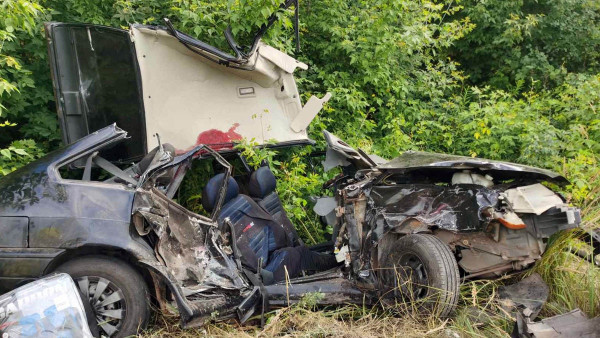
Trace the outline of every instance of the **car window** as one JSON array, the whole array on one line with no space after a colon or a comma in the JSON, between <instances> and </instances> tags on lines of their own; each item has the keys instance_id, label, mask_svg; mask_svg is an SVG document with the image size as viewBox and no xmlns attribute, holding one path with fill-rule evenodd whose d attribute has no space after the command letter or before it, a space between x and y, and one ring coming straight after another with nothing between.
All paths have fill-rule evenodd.
<instances>
[{"instance_id":1,"label":"car window","mask_svg":"<svg viewBox=\"0 0 600 338\"><path fill-rule=\"evenodd\" d=\"M57 168L60 178L64 180L71 180L88 181L87 179L84 179L85 173L85 167L76 166L75 163L80 163L81 161L75 161L66 163ZM104 169L96 165L92 165L90 169L89 177L89 182L101 182L109 184L119 184L127 186L128 183L120 179ZM125 172L128 168L121 168Z\"/></svg>"},{"instance_id":2,"label":"car window","mask_svg":"<svg viewBox=\"0 0 600 338\"><path fill-rule=\"evenodd\" d=\"M219 165L217 161L212 157L202 158L192 161L191 167L186 174L175 197L176 202L192 212L205 216L210 217L210 213L205 211L202 205L202 192L208 181L215 175L224 171L223 167Z\"/></svg>"}]
</instances>

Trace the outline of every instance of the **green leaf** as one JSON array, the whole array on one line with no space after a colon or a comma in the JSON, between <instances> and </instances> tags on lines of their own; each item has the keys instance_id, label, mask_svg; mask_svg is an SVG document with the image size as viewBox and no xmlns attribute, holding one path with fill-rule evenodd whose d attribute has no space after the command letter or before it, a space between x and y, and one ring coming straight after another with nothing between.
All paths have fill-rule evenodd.
<instances>
[{"instance_id":1,"label":"green leaf","mask_svg":"<svg viewBox=\"0 0 600 338\"><path fill-rule=\"evenodd\" d=\"M10 160L12 157L11 152L7 149L0 149L0 154L4 157Z\"/></svg>"},{"instance_id":2,"label":"green leaf","mask_svg":"<svg viewBox=\"0 0 600 338\"><path fill-rule=\"evenodd\" d=\"M22 149L17 148L12 150L13 152L19 155L28 156L29 154L23 149Z\"/></svg>"}]
</instances>

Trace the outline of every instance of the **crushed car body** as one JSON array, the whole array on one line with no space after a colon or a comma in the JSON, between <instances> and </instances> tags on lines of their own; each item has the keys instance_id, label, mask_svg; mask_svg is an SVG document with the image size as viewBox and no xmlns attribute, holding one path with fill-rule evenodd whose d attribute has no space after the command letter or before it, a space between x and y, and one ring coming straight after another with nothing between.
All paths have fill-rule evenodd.
<instances>
[{"instance_id":1,"label":"crushed car body","mask_svg":"<svg viewBox=\"0 0 600 338\"><path fill-rule=\"evenodd\" d=\"M93 306L103 335L117 337L132 335L149 321L150 294L162 310L175 303L184 328L202 325L208 321L234 318L242 322L270 308L292 304L311 292L324 293L321 304L373 304L398 305L412 300L421 309L448 317L457 306L460 282L465 278L492 277L528 268L543 255L548 238L558 231L579 226L581 212L548 187L568 181L552 171L510 163L442 154L408 152L390 161L356 150L326 130L327 153L323 165L327 171L340 166L340 174L326 184L314 210L333 230L331 241L308 248L298 236L277 193L277 180L267 165L252 169L232 145L243 138L253 139L260 145L285 146L311 144L305 130L331 95L312 97L302 107L293 72L307 66L259 40L278 16L275 12L258 32L250 46L240 48L229 30L224 33L232 53L227 53L176 30L168 19L165 27L134 25L126 30L82 24L47 23L46 33L59 119L66 146L0 179L0 262L0 289L8 290L53 271L68 272ZM183 207L176 197L189 170L203 160L212 177L196 192L203 212L195 213ZM235 168L232 159L243 163ZM289 0L281 8L295 4Z\"/></svg>"},{"instance_id":2,"label":"crushed car body","mask_svg":"<svg viewBox=\"0 0 600 338\"><path fill-rule=\"evenodd\" d=\"M353 149L325 130L325 137L329 145L325 167L331 169L333 163L347 168L332 183L337 193L338 204L345 208L344 213L360 215L338 226L345 233L340 233L334 228L337 250L341 250L345 236L349 244L349 252L355 255L357 273L374 268L371 264L377 260L367 254L373 247L395 245L394 241L386 241L384 237L420 233L432 233L451 247L466 278L496 276L504 272L524 269L540 258L545 249L546 240L557 231L578 226L581 221L580 210L569 206L562 197L540 183L543 182L562 184L567 182L564 177L547 170L510 163L451 155L420 152L407 152L388 162L378 164L362 151ZM315 210L324 217L335 210ZM378 250L385 254L388 248Z\"/></svg>"},{"instance_id":3,"label":"crushed car body","mask_svg":"<svg viewBox=\"0 0 600 338\"><path fill-rule=\"evenodd\" d=\"M566 205L561 197L539 183L545 181L562 183L565 179L551 172L511 164L508 170L499 169L495 162L470 158L458 160L461 164L440 165L439 161L413 166L377 162L359 150L338 148L342 141L324 131L330 149L328 163L336 162L343 165L342 172L325 186L334 195L317 202L316 210L333 226L332 241L307 248L295 233L276 192L276 179L267 166L246 172L247 179L233 178L234 166L224 157L239 156L235 151L200 145L180 155L171 144L160 144L139 162L122 170L103 157L127 138L127 133L114 124L91 134L0 179L0 224L10 238L3 236L0 251L2 275L0 285L8 289L22 282L56 270L65 270L64 265L88 255L108 255L108 260L135 268L163 309L169 302L176 302L184 327L203 325L207 320L236 318L242 322L272 306L283 306L299 301L307 292L320 292L327 296L319 301L324 304L392 304L401 299L421 302L422 309L447 316L455 309L461 278L492 277L530 267L542 254L549 236L557 231L579 226L579 209ZM219 168L203 189L202 202L206 216L187 210L173 199L183 180L195 161L209 160ZM112 308L98 308L97 316L111 324L105 327L111 336L126 324L122 315L115 319ZM94 288L78 284L94 298L99 286L109 283L99 280ZM127 306L112 290L107 296L122 309ZM75 176L70 168L79 168Z\"/></svg>"}]
</instances>

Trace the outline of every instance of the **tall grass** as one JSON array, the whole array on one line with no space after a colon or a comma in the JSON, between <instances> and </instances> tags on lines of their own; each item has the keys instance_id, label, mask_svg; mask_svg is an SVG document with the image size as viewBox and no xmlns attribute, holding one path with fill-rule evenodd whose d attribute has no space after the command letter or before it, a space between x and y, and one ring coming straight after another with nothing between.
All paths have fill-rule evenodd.
<instances>
[{"instance_id":1,"label":"tall grass","mask_svg":"<svg viewBox=\"0 0 600 338\"><path fill-rule=\"evenodd\" d=\"M533 270L541 275L550 288L550 295L549 300L543 310L543 314L552 315L565 312L578 307L589 316L592 317L600 315L600 268L580 256L587 256L591 258L593 250L590 242L586 241L585 231L600 228L600 199L591 199L582 206L582 211L584 216L581 228L559 233L551 239L551 243L541 259L536 264ZM600 185L590 194L594 196L600 196Z\"/></svg>"}]
</instances>

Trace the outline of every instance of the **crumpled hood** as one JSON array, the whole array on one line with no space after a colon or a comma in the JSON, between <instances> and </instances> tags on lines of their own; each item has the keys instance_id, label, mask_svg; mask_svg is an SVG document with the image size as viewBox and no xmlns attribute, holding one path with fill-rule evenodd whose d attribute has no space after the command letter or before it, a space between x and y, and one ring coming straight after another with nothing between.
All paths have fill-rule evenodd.
<instances>
[{"instance_id":1,"label":"crumpled hood","mask_svg":"<svg viewBox=\"0 0 600 338\"><path fill-rule=\"evenodd\" d=\"M378 165L376 168L383 171L408 172L419 170L435 170L446 171L450 170L454 171L459 170L478 169L493 176L493 177L503 179L523 177L553 181L557 183L568 183L567 179L558 173L545 169L508 162L499 161L463 156L427 152L413 151L408 151L395 158L383 164Z\"/></svg>"}]
</instances>

